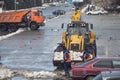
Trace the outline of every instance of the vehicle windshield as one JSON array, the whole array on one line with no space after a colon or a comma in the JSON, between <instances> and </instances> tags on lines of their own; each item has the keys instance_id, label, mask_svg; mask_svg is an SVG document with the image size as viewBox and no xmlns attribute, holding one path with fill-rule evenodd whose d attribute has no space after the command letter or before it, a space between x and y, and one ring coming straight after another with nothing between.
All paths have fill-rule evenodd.
<instances>
[{"instance_id":1,"label":"vehicle windshield","mask_svg":"<svg viewBox=\"0 0 120 80\"><path fill-rule=\"evenodd\" d=\"M34 12L34 14L35 16L39 16L43 14L42 11L36 11L38 12Z\"/></svg>"},{"instance_id":2,"label":"vehicle windshield","mask_svg":"<svg viewBox=\"0 0 120 80\"><path fill-rule=\"evenodd\" d=\"M78 28L79 27L71 27L73 26L69 27L67 33L68 31L69 36L70 35L78 34L79 33Z\"/></svg>"},{"instance_id":3,"label":"vehicle windshield","mask_svg":"<svg viewBox=\"0 0 120 80\"><path fill-rule=\"evenodd\" d=\"M86 26L84 27L81 26L81 24L74 24L73 26L69 26L67 30L68 34L68 35L72 35L76 34L85 36L85 35L87 31Z\"/></svg>"}]
</instances>

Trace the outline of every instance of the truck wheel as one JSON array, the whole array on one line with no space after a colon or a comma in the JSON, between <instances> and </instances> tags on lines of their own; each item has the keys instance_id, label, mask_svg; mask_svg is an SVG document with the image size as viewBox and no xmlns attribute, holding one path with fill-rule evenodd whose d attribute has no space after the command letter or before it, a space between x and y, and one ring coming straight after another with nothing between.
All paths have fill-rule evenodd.
<instances>
[{"instance_id":1,"label":"truck wheel","mask_svg":"<svg viewBox=\"0 0 120 80\"><path fill-rule=\"evenodd\" d=\"M0 31L3 32L8 30L7 26L5 24L1 24L0 27Z\"/></svg>"},{"instance_id":2,"label":"truck wheel","mask_svg":"<svg viewBox=\"0 0 120 80\"><path fill-rule=\"evenodd\" d=\"M33 30L38 30L39 27L37 23L33 22L30 24L30 29Z\"/></svg>"},{"instance_id":3,"label":"truck wheel","mask_svg":"<svg viewBox=\"0 0 120 80\"><path fill-rule=\"evenodd\" d=\"M9 32L14 32L18 30L18 26L17 25L11 24L9 27Z\"/></svg>"}]
</instances>

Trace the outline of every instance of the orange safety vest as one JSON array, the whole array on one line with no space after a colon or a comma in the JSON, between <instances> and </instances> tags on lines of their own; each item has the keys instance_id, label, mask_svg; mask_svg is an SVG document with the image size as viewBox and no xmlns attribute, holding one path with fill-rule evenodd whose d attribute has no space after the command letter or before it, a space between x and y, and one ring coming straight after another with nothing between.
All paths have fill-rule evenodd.
<instances>
[{"instance_id":1,"label":"orange safety vest","mask_svg":"<svg viewBox=\"0 0 120 80\"><path fill-rule=\"evenodd\" d=\"M89 57L84 59L84 62L88 61L92 59L93 59L93 58L92 54L89 54Z\"/></svg>"},{"instance_id":2,"label":"orange safety vest","mask_svg":"<svg viewBox=\"0 0 120 80\"><path fill-rule=\"evenodd\" d=\"M71 62L70 53L65 54L67 53L64 53L64 59L68 59L66 60L64 61L66 62ZM68 55L68 58L67 56Z\"/></svg>"}]
</instances>

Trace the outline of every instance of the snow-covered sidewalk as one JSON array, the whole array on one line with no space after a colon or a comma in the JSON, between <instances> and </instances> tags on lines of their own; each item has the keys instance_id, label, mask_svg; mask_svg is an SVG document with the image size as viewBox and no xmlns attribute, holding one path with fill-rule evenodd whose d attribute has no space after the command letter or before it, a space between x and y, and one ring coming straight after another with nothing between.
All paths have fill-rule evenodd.
<instances>
[{"instance_id":1,"label":"snow-covered sidewalk","mask_svg":"<svg viewBox=\"0 0 120 80\"><path fill-rule=\"evenodd\" d=\"M55 72L45 71L34 71L20 70L13 70L6 67L4 67L0 65L0 80L3 79L10 79L19 75L24 77L27 78L32 79L30 78L35 79L39 79L37 78L41 79L52 78L58 77L56 73Z\"/></svg>"}]
</instances>

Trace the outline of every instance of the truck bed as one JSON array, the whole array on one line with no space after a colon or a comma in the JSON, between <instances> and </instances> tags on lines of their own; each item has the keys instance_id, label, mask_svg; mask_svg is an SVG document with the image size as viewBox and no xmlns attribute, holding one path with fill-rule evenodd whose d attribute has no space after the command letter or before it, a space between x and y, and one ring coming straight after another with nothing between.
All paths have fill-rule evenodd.
<instances>
[{"instance_id":1,"label":"truck bed","mask_svg":"<svg viewBox=\"0 0 120 80\"><path fill-rule=\"evenodd\" d=\"M21 22L24 15L28 13L30 11L22 11L18 12L13 12L1 13L0 16L0 23L8 23Z\"/></svg>"}]
</instances>

